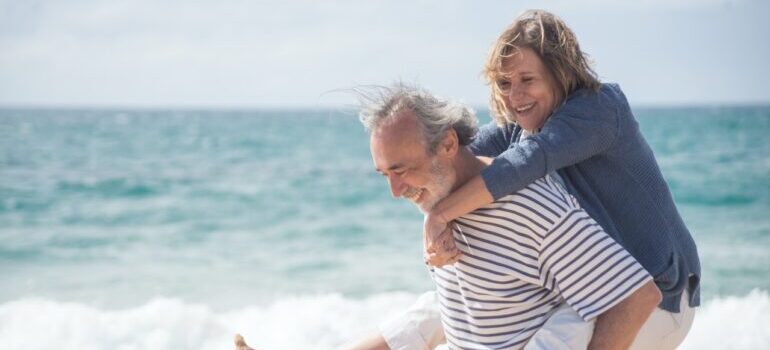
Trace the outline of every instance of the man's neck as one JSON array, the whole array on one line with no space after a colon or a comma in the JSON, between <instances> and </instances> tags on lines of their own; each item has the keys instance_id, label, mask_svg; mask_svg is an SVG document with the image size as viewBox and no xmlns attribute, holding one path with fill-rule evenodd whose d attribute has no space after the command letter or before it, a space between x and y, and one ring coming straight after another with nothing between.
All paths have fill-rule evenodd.
<instances>
[{"instance_id":1,"label":"man's neck","mask_svg":"<svg viewBox=\"0 0 770 350\"><path fill-rule=\"evenodd\" d=\"M458 151L453 163L456 176L456 180L452 190L453 192L462 185L480 173L488 164L475 156L465 147L461 147Z\"/></svg>"}]
</instances>

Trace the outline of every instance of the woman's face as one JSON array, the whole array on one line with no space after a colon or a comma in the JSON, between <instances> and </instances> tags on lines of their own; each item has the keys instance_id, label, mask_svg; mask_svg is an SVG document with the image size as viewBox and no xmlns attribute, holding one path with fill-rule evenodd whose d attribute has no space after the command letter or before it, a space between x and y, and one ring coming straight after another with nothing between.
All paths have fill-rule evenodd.
<instances>
[{"instance_id":1,"label":"woman's face","mask_svg":"<svg viewBox=\"0 0 770 350\"><path fill-rule=\"evenodd\" d=\"M496 82L504 100L506 108L514 117L516 121L523 129L532 132L539 130L555 107L558 100L556 84L552 76L536 53L531 48L521 48L519 53L503 60L503 74Z\"/></svg>"}]
</instances>

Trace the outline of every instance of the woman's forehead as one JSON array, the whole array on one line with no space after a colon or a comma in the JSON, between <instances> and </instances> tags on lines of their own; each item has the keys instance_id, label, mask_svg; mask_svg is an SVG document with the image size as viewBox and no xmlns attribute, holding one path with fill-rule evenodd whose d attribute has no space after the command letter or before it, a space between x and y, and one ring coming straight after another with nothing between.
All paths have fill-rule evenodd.
<instances>
[{"instance_id":1,"label":"woman's forehead","mask_svg":"<svg viewBox=\"0 0 770 350\"><path fill-rule=\"evenodd\" d=\"M539 73L544 71L544 66L542 61L536 53L532 49L526 48L522 48L517 52L509 56L501 58L501 64L497 73L497 74L505 76L514 73L535 72Z\"/></svg>"}]
</instances>

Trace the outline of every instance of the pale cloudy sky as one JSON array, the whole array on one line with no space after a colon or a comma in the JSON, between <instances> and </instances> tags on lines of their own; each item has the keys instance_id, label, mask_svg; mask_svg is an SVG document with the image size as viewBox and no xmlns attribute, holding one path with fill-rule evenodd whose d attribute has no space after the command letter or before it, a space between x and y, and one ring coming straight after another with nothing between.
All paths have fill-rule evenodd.
<instances>
[{"instance_id":1,"label":"pale cloudy sky","mask_svg":"<svg viewBox=\"0 0 770 350\"><path fill-rule=\"evenodd\" d=\"M335 106L353 103L349 94L329 92L362 84L384 84L398 79L419 83L439 94L484 107L488 92L479 73L488 48L497 36L522 10L534 7L547 9L562 17L575 31L585 52L590 53L603 80L619 82L634 105L665 104L770 103L770 0L742 0L496 1L310 1L204 1L178 0L162 1L76 0L68 1L0 0L0 105L65 106L214 107L298 107Z\"/></svg>"}]
</instances>

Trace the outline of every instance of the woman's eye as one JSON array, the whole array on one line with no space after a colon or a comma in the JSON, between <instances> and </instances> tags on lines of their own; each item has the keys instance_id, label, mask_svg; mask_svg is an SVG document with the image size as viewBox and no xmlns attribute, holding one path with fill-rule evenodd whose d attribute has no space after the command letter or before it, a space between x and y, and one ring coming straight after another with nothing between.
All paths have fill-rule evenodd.
<instances>
[{"instance_id":1,"label":"woman's eye","mask_svg":"<svg viewBox=\"0 0 770 350\"><path fill-rule=\"evenodd\" d=\"M506 80L500 80L502 81L497 81L497 85L500 90L506 90L510 89L510 82Z\"/></svg>"},{"instance_id":2,"label":"woman's eye","mask_svg":"<svg viewBox=\"0 0 770 350\"><path fill-rule=\"evenodd\" d=\"M534 80L533 79L532 77L524 77L520 80L524 83L528 83Z\"/></svg>"}]
</instances>

